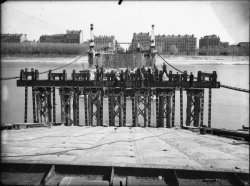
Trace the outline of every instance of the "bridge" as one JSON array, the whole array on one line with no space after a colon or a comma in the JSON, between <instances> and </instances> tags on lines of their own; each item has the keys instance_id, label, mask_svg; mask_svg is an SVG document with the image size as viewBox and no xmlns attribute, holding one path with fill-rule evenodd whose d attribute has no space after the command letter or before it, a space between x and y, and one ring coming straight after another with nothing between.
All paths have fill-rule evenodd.
<instances>
[{"instance_id":1,"label":"bridge","mask_svg":"<svg viewBox=\"0 0 250 186\"><path fill-rule=\"evenodd\" d=\"M152 105L156 110L156 127L165 127L170 128L175 125L175 113L176 91L180 91L180 125L184 126L183 107L183 92L186 91L187 101L187 105L185 123L186 126L203 126L204 104L204 90L209 89L208 106L208 127L211 127L211 113L212 89L220 88L220 82L217 81L217 75L215 71L211 73L204 73L199 71L197 75L198 78L192 82L188 78L187 71L182 74L173 74L171 70L168 73L168 81L163 81L162 77L145 75L146 79L142 79L135 74L131 74L129 81L125 76L119 80L112 78L110 73L105 73L103 77L93 80L89 79L90 72L88 70L77 72L74 70L71 74L71 78L67 79L67 74L65 70L61 73L53 73L49 70L47 79L40 79L38 70L31 69L31 72L26 69L20 71L20 77L17 83L17 87L25 87L25 98L24 121L27 124L28 106L28 89L32 88L33 123L57 123L56 112L56 98L55 90L59 88L59 92L61 103L61 123L65 125L79 125L79 99L84 98L84 117L86 126L93 126L94 119L98 126L103 126L103 102L104 98L108 99L109 126L115 126L115 119L118 118L120 127L126 126L126 119L127 101L131 99L132 105L132 115L133 127L139 126L138 116L142 116L143 120L143 126L146 127L152 126L151 119ZM159 74L164 74L160 69ZM155 103L151 101L155 98Z\"/></svg>"}]
</instances>

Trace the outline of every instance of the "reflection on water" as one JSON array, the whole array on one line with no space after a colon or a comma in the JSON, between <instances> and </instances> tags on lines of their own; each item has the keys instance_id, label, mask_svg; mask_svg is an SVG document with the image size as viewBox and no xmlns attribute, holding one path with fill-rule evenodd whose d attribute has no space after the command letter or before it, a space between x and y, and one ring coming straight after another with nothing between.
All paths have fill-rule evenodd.
<instances>
[{"instance_id":1,"label":"reflection on water","mask_svg":"<svg viewBox=\"0 0 250 186\"><path fill-rule=\"evenodd\" d=\"M249 126L249 95L250 94L221 88L212 90L212 127L232 129L239 129L242 125ZM208 72L217 71L219 81L224 84L249 89L249 65L231 65L217 64L195 65L193 61L192 64L178 63L174 65L181 70L187 70L188 73L192 72L196 75L199 70L201 71ZM2 123L23 122L24 118L24 87L16 87L16 80L10 80L6 81L2 81L1 103L1 115ZM1 67L1 71L2 77L18 76L20 72L20 69L29 68L38 69L40 72L55 68L63 64L57 63L53 63L53 60L58 61L55 57L51 62L44 63L34 62L22 63L12 63L2 62ZM87 60L86 58L77 63L67 67L66 69L69 78L73 69L77 71L87 67ZM28 122L32 122L32 110L31 89L29 89L28 112ZM176 92L176 111L175 120L177 125L179 125L179 92ZM205 91L204 118L204 124L207 124L207 111L208 106L207 102L208 98L208 90ZM84 110L83 99L80 99L80 123L84 123L84 117L83 119ZM60 99L58 95L56 99L57 117L57 122L60 122ZM132 123L131 109L127 109L127 123ZM152 124L155 124L155 105L153 101L152 106ZM108 124L108 114L104 114L104 122ZM157 66L161 67L162 63L161 59L157 59ZM47 78L47 74L42 74L39 78ZM107 112L107 104L104 107L104 112ZM184 104L186 101L186 95L184 91ZM128 107L131 105L130 101L128 98ZM63 69L55 71L56 72L62 72ZM171 70L175 73L173 69L169 68L166 70ZM185 116L185 104L184 106L184 118ZM108 103L105 99L103 103ZM68 61L72 61L70 58ZM55 92L58 94L58 90Z\"/></svg>"}]
</instances>

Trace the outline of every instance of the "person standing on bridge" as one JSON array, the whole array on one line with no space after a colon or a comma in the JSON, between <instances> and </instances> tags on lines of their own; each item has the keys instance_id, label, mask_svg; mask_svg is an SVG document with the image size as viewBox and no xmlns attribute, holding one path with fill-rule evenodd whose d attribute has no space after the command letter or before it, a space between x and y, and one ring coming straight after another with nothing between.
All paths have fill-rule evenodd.
<instances>
[{"instance_id":1,"label":"person standing on bridge","mask_svg":"<svg viewBox=\"0 0 250 186\"><path fill-rule=\"evenodd\" d=\"M193 77L192 71L189 77L189 87L192 87L193 83L194 75Z\"/></svg>"},{"instance_id":2,"label":"person standing on bridge","mask_svg":"<svg viewBox=\"0 0 250 186\"><path fill-rule=\"evenodd\" d=\"M163 76L165 72L166 76L168 76L167 69L167 67L165 63L163 63Z\"/></svg>"}]
</instances>

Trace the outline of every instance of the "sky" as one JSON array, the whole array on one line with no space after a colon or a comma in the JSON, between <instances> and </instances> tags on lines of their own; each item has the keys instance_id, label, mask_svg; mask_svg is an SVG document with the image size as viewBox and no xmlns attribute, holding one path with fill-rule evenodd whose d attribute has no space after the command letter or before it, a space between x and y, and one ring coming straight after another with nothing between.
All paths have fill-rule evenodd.
<instances>
[{"instance_id":1,"label":"sky","mask_svg":"<svg viewBox=\"0 0 250 186\"><path fill-rule=\"evenodd\" d=\"M83 30L83 36L85 41L89 39L90 33L90 24L94 23L94 35L114 35L118 42L131 42L134 33L145 32L151 32L151 25L155 24L155 34L176 35L193 34L197 39L197 45L199 40L202 36L215 34L219 36L222 41L226 41L232 44L249 41L249 0L225 1L128 1L124 0L120 6L117 1L26 1L7 1L1 5L1 33L23 33L27 34L28 40L39 40L40 35L66 33L66 30Z\"/></svg>"}]
</instances>

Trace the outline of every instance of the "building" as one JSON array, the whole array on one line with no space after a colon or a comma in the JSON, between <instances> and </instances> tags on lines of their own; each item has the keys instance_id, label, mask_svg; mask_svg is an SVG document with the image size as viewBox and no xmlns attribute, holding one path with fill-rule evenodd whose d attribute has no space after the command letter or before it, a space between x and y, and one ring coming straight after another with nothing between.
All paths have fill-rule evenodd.
<instances>
[{"instance_id":1,"label":"building","mask_svg":"<svg viewBox=\"0 0 250 186\"><path fill-rule=\"evenodd\" d=\"M219 36L213 35L207 35L209 36L205 36L199 39L199 48L206 47L207 49L210 45L211 48L217 47L215 46L219 47L220 43L220 39Z\"/></svg>"},{"instance_id":2,"label":"building","mask_svg":"<svg viewBox=\"0 0 250 186\"><path fill-rule=\"evenodd\" d=\"M219 36L213 35L209 35L202 37L199 41L199 55L229 55L229 42L224 42L220 41L220 40Z\"/></svg>"},{"instance_id":3,"label":"building","mask_svg":"<svg viewBox=\"0 0 250 186\"><path fill-rule=\"evenodd\" d=\"M27 35L25 34L1 34L1 42L6 43L19 43L23 42L27 40Z\"/></svg>"},{"instance_id":4,"label":"building","mask_svg":"<svg viewBox=\"0 0 250 186\"><path fill-rule=\"evenodd\" d=\"M95 49L98 50L110 50L114 51L116 48L116 43L117 43L114 36L113 35L111 36L94 36Z\"/></svg>"},{"instance_id":5,"label":"building","mask_svg":"<svg viewBox=\"0 0 250 186\"><path fill-rule=\"evenodd\" d=\"M83 43L83 34L82 30L66 30L66 34L60 34L48 35L44 35L40 36L40 42L53 43Z\"/></svg>"},{"instance_id":6,"label":"building","mask_svg":"<svg viewBox=\"0 0 250 186\"><path fill-rule=\"evenodd\" d=\"M169 36L163 35L156 35L155 37L156 45L156 49L159 53L163 54L167 54L188 55L195 55L196 53L196 46L197 38L194 37L194 35L182 35L184 36L178 35L179 36L173 35L167 35ZM139 46L142 51L145 50L149 50L150 48L150 37L149 33L142 33L142 32L138 34L134 33L133 36L131 47L134 52Z\"/></svg>"},{"instance_id":7,"label":"building","mask_svg":"<svg viewBox=\"0 0 250 186\"><path fill-rule=\"evenodd\" d=\"M220 45L219 46L226 48L230 47L229 46L229 42L220 42Z\"/></svg>"},{"instance_id":8,"label":"building","mask_svg":"<svg viewBox=\"0 0 250 186\"><path fill-rule=\"evenodd\" d=\"M196 48L197 38L193 35L189 35L185 34L187 35L179 35L177 36L173 35L169 35L165 37L166 39L166 43L165 52L163 53L170 54L174 54L174 52L179 55L195 55L196 53ZM175 46L177 50L176 52L172 50Z\"/></svg>"},{"instance_id":9,"label":"building","mask_svg":"<svg viewBox=\"0 0 250 186\"><path fill-rule=\"evenodd\" d=\"M139 48L143 51L150 50L150 41L151 37L148 31L148 33L142 33L142 32L138 34L134 33L133 35L132 42L131 46L133 51L136 51L137 48Z\"/></svg>"},{"instance_id":10,"label":"building","mask_svg":"<svg viewBox=\"0 0 250 186\"><path fill-rule=\"evenodd\" d=\"M239 55L245 56L249 56L249 42L240 42L237 46L239 47L240 53L239 51L240 54Z\"/></svg>"}]
</instances>

